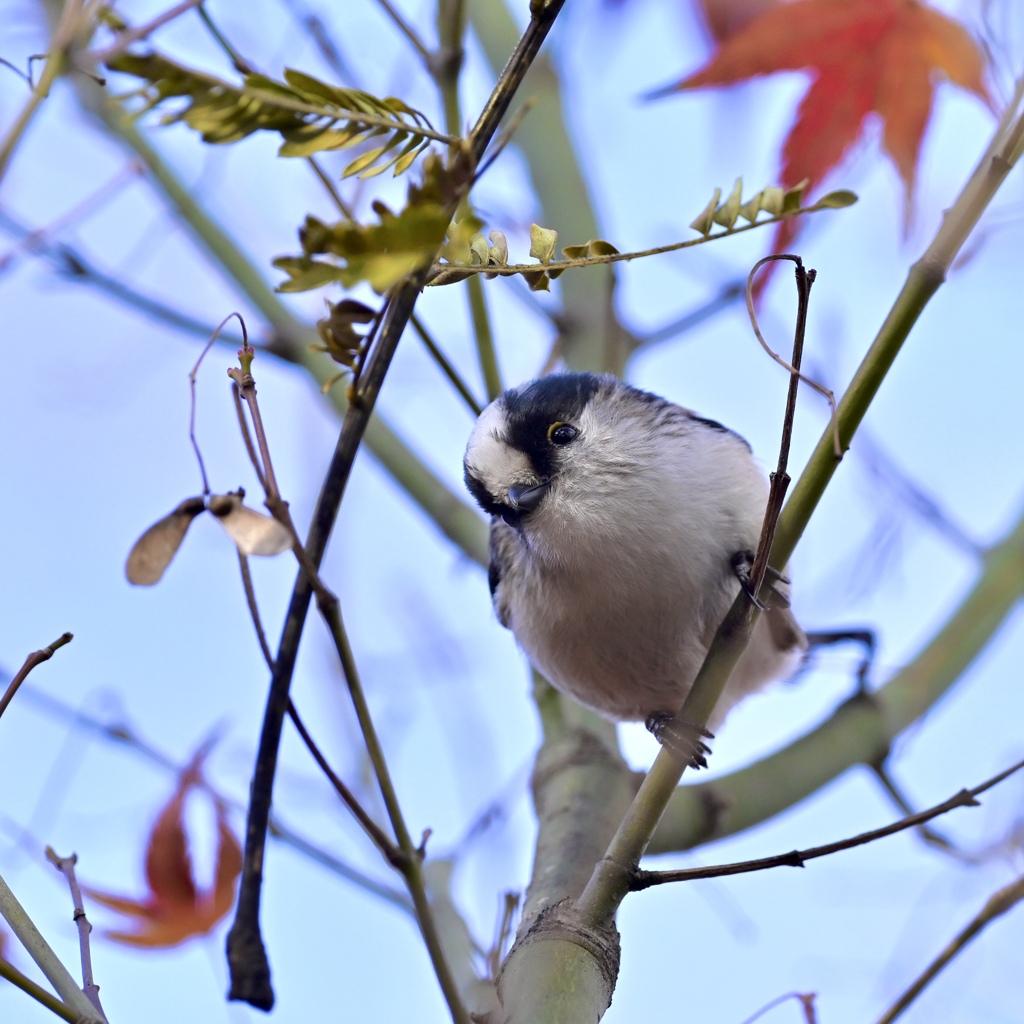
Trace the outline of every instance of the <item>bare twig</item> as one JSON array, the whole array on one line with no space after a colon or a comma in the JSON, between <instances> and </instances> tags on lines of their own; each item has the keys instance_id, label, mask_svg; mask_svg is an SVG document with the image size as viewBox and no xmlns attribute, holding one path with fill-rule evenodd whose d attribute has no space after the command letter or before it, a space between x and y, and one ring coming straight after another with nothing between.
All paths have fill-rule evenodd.
<instances>
[{"instance_id":1,"label":"bare twig","mask_svg":"<svg viewBox=\"0 0 1024 1024\"><path fill-rule=\"evenodd\" d=\"M647 348L672 339L697 327L707 320L730 307L745 295L745 285L743 281L733 281L724 285L715 296L700 306L679 317L665 325L637 338L635 342L635 349Z\"/></svg>"},{"instance_id":2,"label":"bare twig","mask_svg":"<svg viewBox=\"0 0 1024 1024\"><path fill-rule=\"evenodd\" d=\"M769 497L755 559L750 571L750 594L756 597L759 593L767 571L775 530L789 483L788 465L799 380L804 379L800 371L803 353L810 290L816 276L816 270L805 271L800 256L779 255L766 257L755 264L748 277L746 292L748 309L755 332L764 345L754 314L751 295L754 276L760 267L771 261L790 260L796 264L795 275L798 294L798 306L793 345L792 364L786 364L791 373L777 467L771 475Z\"/></svg>"},{"instance_id":3,"label":"bare twig","mask_svg":"<svg viewBox=\"0 0 1024 1024\"><path fill-rule=\"evenodd\" d=\"M246 326L241 314L232 312L220 322L202 350L189 375L191 401L190 406L189 436L196 455L202 478L204 499L210 495L210 489L204 463L195 434L196 395L195 391L197 374L204 358L216 341L223 329L233 317L237 318L241 326L243 338L243 346L248 346Z\"/></svg>"},{"instance_id":4,"label":"bare twig","mask_svg":"<svg viewBox=\"0 0 1024 1024\"><path fill-rule=\"evenodd\" d=\"M279 743L297 651L313 589L312 580L303 568L296 580L275 663L251 788L244 861L235 921L228 936L228 957L231 974L230 998L241 999L263 1008L271 1008L274 999L267 957L260 932L259 913L263 852ZM411 316L429 268L415 271L389 302L379 329L379 336L348 410L317 504L305 549L313 566L319 567L355 458L400 337ZM471 160L478 163L565 1L549 0L534 4L533 17L472 131L468 146ZM468 1016L454 980L441 955L436 956L427 930L431 920L424 887L412 888L422 877L418 860L412 860L408 878L420 924L453 1019L468 1024ZM354 667L338 614L333 631L355 702ZM393 821L400 847L405 850L407 841Z\"/></svg>"},{"instance_id":5,"label":"bare twig","mask_svg":"<svg viewBox=\"0 0 1024 1024\"><path fill-rule=\"evenodd\" d=\"M78 885L74 869L77 862L77 855L73 853L68 857L59 857L51 847L47 846L45 850L46 857L67 879L74 906L73 919L78 929L83 979L83 992L104 1019L107 1019L99 999L99 986L94 982L91 959L90 941L89 937L92 929L85 912L81 891Z\"/></svg>"},{"instance_id":6,"label":"bare twig","mask_svg":"<svg viewBox=\"0 0 1024 1024\"><path fill-rule=\"evenodd\" d=\"M979 934L993 921L1007 912L1024 899L1024 875L992 895L978 914L957 935L921 975L879 1020L876 1024L890 1024L904 1012L931 981Z\"/></svg>"},{"instance_id":7,"label":"bare twig","mask_svg":"<svg viewBox=\"0 0 1024 1024\"><path fill-rule=\"evenodd\" d=\"M50 241L45 236L53 225L37 229L29 228L13 218L6 211L0 210L0 227L18 239L27 251L48 261L58 274L78 283L90 285L158 322L199 337L208 338L214 329L210 325L135 289L94 266L82 252L62 242ZM0 271L8 269L16 251L14 247L3 254ZM241 339L230 335L221 335L225 343L237 345Z\"/></svg>"},{"instance_id":8,"label":"bare twig","mask_svg":"<svg viewBox=\"0 0 1024 1024\"><path fill-rule=\"evenodd\" d=\"M293 703L290 699L288 713L307 748L348 809L391 866L401 869L402 853L366 811L340 777L333 770L306 728Z\"/></svg>"},{"instance_id":9,"label":"bare twig","mask_svg":"<svg viewBox=\"0 0 1024 1024\"><path fill-rule=\"evenodd\" d=\"M185 770L183 766L140 737L130 724L124 721L106 722L79 709L74 708L54 697L37 691L28 691L24 696L26 700L50 714L70 721L74 726L92 731L110 742L123 745L137 755L178 777ZM268 831L270 836L304 855L349 882L411 914L412 908L407 895L370 877L294 831L275 816L271 816ZM236 811L245 811L245 804L224 795L204 778L198 783L210 796Z\"/></svg>"},{"instance_id":10,"label":"bare twig","mask_svg":"<svg viewBox=\"0 0 1024 1024\"><path fill-rule=\"evenodd\" d=\"M355 796L333 769L305 726L293 702L289 697L288 713L308 750L343 802L392 867L399 866L400 853L395 845L360 804ZM273 672L274 666L273 656L267 642L259 611L247 557L239 551L239 561L247 603L262 653L269 669Z\"/></svg>"},{"instance_id":11,"label":"bare twig","mask_svg":"<svg viewBox=\"0 0 1024 1024\"><path fill-rule=\"evenodd\" d=\"M885 791L893 803L904 815L909 816L915 813L888 770L885 757L870 766ZM963 863L979 863L979 858L959 849L951 840L923 824L916 828L922 840Z\"/></svg>"},{"instance_id":12,"label":"bare twig","mask_svg":"<svg viewBox=\"0 0 1024 1024\"><path fill-rule=\"evenodd\" d=\"M780 1005L793 999L799 1001L803 1011L806 1024L815 1024L817 1019L814 1006L814 1002L817 993L809 993L789 992L772 1000L749 1017L741 1024L753 1024L771 1010Z\"/></svg>"},{"instance_id":13,"label":"bare twig","mask_svg":"<svg viewBox=\"0 0 1024 1024\"><path fill-rule=\"evenodd\" d=\"M657 884L746 873L782 866L803 867L806 861L826 856L872 842L907 829L916 827L959 807L978 806L977 796L998 784L1024 767L1023 760L972 789L960 791L945 801L927 810L907 816L887 826L866 832L853 837L821 846L759 859L729 864L658 872L637 870L631 888L641 890Z\"/></svg>"},{"instance_id":14,"label":"bare twig","mask_svg":"<svg viewBox=\"0 0 1024 1024\"><path fill-rule=\"evenodd\" d=\"M482 411L482 407L475 398L452 363L448 360L422 322L420 318L413 314L410 320L412 326L421 339L435 361L463 399L474 415L479 416Z\"/></svg>"},{"instance_id":15,"label":"bare twig","mask_svg":"<svg viewBox=\"0 0 1024 1024\"><path fill-rule=\"evenodd\" d=\"M763 258L756 263L749 274L746 287L746 304L752 327L758 340L765 351L774 361L824 396L830 404L835 457L838 462L842 457L842 449L839 436L836 401L832 391L810 378L800 373L798 365L792 365L776 353L766 342L759 328L754 307L753 286L754 277L759 269L768 262L785 259L799 259L790 255L774 255Z\"/></svg>"},{"instance_id":16,"label":"bare twig","mask_svg":"<svg viewBox=\"0 0 1024 1024\"><path fill-rule=\"evenodd\" d=\"M27 676L35 667L50 659L56 650L70 642L73 638L73 634L66 632L56 640L46 647L28 655L21 668L12 679L0 700L0 717L4 713Z\"/></svg>"},{"instance_id":17,"label":"bare twig","mask_svg":"<svg viewBox=\"0 0 1024 1024\"><path fill-rule=\"evenodd\" d=\"M263 626L257 603L252 577L247 557L239 548L238 553L240 571L247 604L257 636L258 642L268 668L273 672L274 666L273 654L270 649Z\"/></svg>"},{"instance_id":18,"label":"bare twig","mask_svg":"<svg viewBox=\"0 0 1024 1024\"><path fill-rule=\"evenodd\" d=\"M667 743L660 751L608 847L604 857L598 862L575 907L585 927L600 928L610 919L630 889L641 857L689 761L689 753ZM705 726L735 665L745 649L757 620L759 603L755 600L768 563L771 541L781 507L780 487L784 492L789 441L795 409L796 377L791 380L784 421L778 471L773 476L774 501L770 493L758 549L754 557L749 598L741 591L718 628L707 655L676 717L694 727ZM811 277L797 260L797 284L800 297L794 347L801 348ZM799 352L793 356L799 363Z\"/></svg>"},{"instance_id":19,"label":"bare twig","mask_svg":"<svg viewBox=\"0 0 1024 1024\"><path fill-rule=\"evenodd\" d=\"M70 209L51 222L31 232L25 233L15 245L0 255L0 272L6 269L19 250L35 250L47 235L53 235L90 214L111 198L122 194L123 186L128 179L140 176L144 169L140 161L133 159L122 169Z\"/></svg>"},{"instance_id":20,"label":"bare twig","mask_svg":"<svg viewBox=\"0 0 1024 1024\"><path fill-rule=\"evenodd\" d=\"M49 49L41 76L24 106L5 136L0 142L0 183L2 181L14 152L41 103L48 97L50 89L57 78L66 68L69 49L74 41L85 29L86 14L84 0L69 0L63 6L49 43Z\"/></svg>"}]
</instances>

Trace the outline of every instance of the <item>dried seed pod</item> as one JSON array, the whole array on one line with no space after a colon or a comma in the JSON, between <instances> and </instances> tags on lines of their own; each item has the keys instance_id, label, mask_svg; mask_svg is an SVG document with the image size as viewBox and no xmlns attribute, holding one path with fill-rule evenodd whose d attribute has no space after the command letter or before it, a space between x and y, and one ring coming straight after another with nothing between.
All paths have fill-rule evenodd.
<instances>
[{"instance_id":1,"label":"dried seed pod","mask_svg":"<svg viewBox=\"0 0 1024 1024\"><path fill-rule=\"evenodd\" d=\"M128 581L134 585L151 586L159 581L179 548L189 527L196 516L205 510L203 497L191 497L181 502L172 512L149 527L138 539L133 546L126 562L125 570Z\"/></svg>"},{"instance_id":2,"label":"dried seed pod","mask_svg":"<svg viewBox=\"0 0 1024 1024\"><path fill-rule=\"evenodd\" d=\"M243 505L244 490L238 492L210 496L209 509L221 524L243 555L272 556L289 549L292 544L291 534L281 523L269 516Z\"/></svg>"}]
</instances>

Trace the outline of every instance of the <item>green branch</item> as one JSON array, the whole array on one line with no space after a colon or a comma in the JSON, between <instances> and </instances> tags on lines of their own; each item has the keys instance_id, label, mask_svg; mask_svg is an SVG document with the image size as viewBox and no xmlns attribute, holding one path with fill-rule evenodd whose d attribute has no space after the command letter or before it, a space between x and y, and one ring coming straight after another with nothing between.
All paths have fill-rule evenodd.
<instances>
[{"instance_id":1,"label":"green branch","mask_svg":"<svg viewBox=\"0 0 1024 1024\"><path fill-rule=\"evenodd\" d=\"M983 571L971 591L917 657L870 697L844 702L826 721L782 750L735 773L710 782L677 788L647 851L651 855L690 849L703 843L741 832L777 815L817 791L857 764L870 765L887 752L895 738L929 710L961 677L998 630L1024 594L1024 514L1009 534L983 554Z\"/></svg>"}]
</instances>

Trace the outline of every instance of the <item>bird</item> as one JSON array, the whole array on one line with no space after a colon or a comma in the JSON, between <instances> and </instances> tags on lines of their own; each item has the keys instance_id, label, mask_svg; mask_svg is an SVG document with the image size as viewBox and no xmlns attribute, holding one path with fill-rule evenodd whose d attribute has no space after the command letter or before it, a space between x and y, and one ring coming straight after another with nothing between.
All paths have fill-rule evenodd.
<instances>
[{"instance_id":1,"label":"bird","mask_svg":"<svg viewBox=\"0 0 1024 1024\"><path fill-rule=\"evenodd\" d=\"M489 582L495 612L533 664L553 686L612 721L644 721L655 733L679 711L721 622L739 591L758 544L769 486L745 439L721 424L609 375L560 371L506 390L482 411L469 437L464 459L464 477L468 490L491 520ZM717 730L733 705L770 682L793 674L801 665L808 640L789 608L789 580L780 574L772 595L706 726Z\"/></svg>"}]
</instances>

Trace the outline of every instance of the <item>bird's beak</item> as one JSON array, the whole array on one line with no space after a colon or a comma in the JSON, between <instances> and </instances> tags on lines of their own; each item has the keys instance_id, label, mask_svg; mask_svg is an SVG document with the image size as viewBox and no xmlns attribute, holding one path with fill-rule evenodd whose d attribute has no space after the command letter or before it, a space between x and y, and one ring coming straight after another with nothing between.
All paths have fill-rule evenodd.
<instances>
[{"instance_id":1,"label":"bird's beak","mask_svg":"<svg viewBox=\"0 0 1024 1024\"><path fill-rule=\"evenodd\" d=\"M536 509L550 485L550 480L533 486L517 485L509 488L508 497L509 502L514 509L523 513L529 513Z\"/></svg>"}]
</instances>

